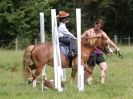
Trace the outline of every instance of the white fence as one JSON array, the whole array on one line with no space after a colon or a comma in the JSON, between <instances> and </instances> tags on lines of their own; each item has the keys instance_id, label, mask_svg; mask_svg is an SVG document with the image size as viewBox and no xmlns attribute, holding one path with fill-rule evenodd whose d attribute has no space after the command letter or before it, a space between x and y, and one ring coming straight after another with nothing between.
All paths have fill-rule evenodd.
<instances>
[{"instance_id":1,"label":"white fence","mask_svg":"<svg viewBox=\"0 0 133 99\"><path fill-rule=\"evenodd\" d=\"M127 36L121 37L120 37L116 35L113 36L115 37L111 37L111 41L112 39L116 44L121 45L126 45L130 46L133 45L133 37L129 36L125 37ZM4 40L0 40L0 47L3 48L11 48L8 46L12 46L12 48L17 50L22 48L19 48L20 44L18 39L17 38L13 41L9 40L11 39ZM40 43L40 40L35 39L31 41L35 41L31 44L35 44ZM27 42L29 41L31 40L27 40ZM9 44L9 42L10 42L10 43ZM27 44L27 46L28 46L28 45Z\"/></svg>"},{"instance_id":2,"label":"white fence","mask_svg":"<svg viewBox=\"0 0 133 99\"><path fill-rule=\"evenodd\" d=\"M114 41L116 44L125 45L129 45L129 46L133 44L133 37L128 36L126 37L119 37L116 35L114 35Z\"/></svg>"},{"instance_id":3,"label":"white fence","mask_svg":"<svg viewBox=\"0 0 133 99\"><path fill-rule=\"evenodd\" d=\"M115 34L113 38L112 36L112 39L116 44L121 45L129 45L127 46L133 45L133 37L129 36L125 37L120 37L116 35Z\"/></svg>"}]
</instances>

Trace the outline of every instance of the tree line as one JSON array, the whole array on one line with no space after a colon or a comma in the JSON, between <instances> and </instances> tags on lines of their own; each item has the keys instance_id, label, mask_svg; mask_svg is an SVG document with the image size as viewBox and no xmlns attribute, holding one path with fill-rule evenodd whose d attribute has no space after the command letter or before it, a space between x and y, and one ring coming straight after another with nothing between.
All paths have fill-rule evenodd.
<instances>
[{"instance_id":1,"label":"tree line","mask_svg":"<svg viewBox=\"0 0 133 99\"><path fill-rule=\"evenodd\" d=\"M0 40L6 40L2 43L8 43L9 45L17 38L18 38L22 46L20 47L23 48L33 42L35 38L40 38L39 31L40 31L39 14L40 12L44 12L45 16L45 24L46 40L50 40L51 38L51 12L50 12L52 8L56 9L57 13L61 10L65 10L65 11L70 13L70 23L68 27L72 33L76 34L76 8L81 8L82 14L82 32L91 27L94 20L98 18L102 18L105 20L105 24L104 31L110 36L114 36L112 35L117 34L119 36L125 36L130 35L132 38L133 34L133 27L132 29L133 23L133 0L18 0L0 0ZM5 41L7 40L5 39L11 39L9 40Z\"/></svg>"}]
</instances>

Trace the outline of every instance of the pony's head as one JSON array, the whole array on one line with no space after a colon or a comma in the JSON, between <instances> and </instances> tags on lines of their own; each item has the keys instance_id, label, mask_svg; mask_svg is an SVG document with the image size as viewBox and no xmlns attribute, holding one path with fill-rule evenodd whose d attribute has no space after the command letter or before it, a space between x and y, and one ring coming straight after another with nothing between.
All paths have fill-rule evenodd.
<instances>
[{"instance_id":1,"label":"pony's head","mask_svg":"<svg viewBox=\"0 0 133 99\"><path fill-rule=\"evenodd\" d=\"M103 43L100 49L102 50L102 52L108 55L112 55L115 51L106 41L104 42Z\"/></svg>"},{"instance_id":2,"label":"pony's head","mask_svg":"<svg viewBox=\"0 0 133 99\"><path fill-rule=\"evenodd\" d=\"M95 45L94 48L98 48L102 50L103 53L110 55L114 52L113 51L111 47L107 42L107 40L106 40L101 37L97 38L97 40L95 41Z\"/></svg>"},{"instance_id":3,"label":"pony's head","mask_svg":"<svg viewBox=\"0 0 133 99\"><path fill-rule=\"evenodd\" d=\"M120 52L116 50L116 48L112 46L109 44L108 44L107 40L101 39L101 38L96 41L96 45L99 49L103 50L101 51L107 55L111 55L114 54L114 53L119 55L119 57L123 57L120 53Z\"/></svg>"}]
</instances>

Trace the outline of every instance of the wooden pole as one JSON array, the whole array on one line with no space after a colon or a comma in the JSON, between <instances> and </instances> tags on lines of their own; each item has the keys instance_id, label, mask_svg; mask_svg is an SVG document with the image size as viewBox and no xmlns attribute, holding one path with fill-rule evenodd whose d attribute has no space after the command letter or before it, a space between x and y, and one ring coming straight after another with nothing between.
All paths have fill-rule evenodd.
<instances>
[{"instance_id":1,"label":"wooden pole","mask_svg":"<svg viewBox=\"0 0 133 99\"><path fill-rule=\"evenodd\" d=\"M131 44L131 39L129 35L128 37L128 43L129 47Z\"/></svg>"}]
</instances>

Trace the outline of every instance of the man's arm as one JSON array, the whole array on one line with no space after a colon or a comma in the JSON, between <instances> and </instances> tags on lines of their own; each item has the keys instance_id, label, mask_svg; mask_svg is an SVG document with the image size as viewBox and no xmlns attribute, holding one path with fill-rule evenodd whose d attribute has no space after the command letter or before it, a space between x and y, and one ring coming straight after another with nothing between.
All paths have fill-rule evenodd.
<instances>
[{"instance_id":1,"label":"man's arm","mask_svg":"<svg viewBox=\"0 0 133 99\"><path fill-rule=\"evenodd\" d=\"M113 47L115 47L118 52L119 50L119 49L113 41L109 38L105 32L102 32L102 35L105 40L107 40L108 45L109 44Z\"/></svg>"}]
</instances>

